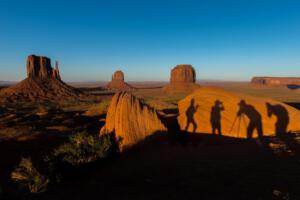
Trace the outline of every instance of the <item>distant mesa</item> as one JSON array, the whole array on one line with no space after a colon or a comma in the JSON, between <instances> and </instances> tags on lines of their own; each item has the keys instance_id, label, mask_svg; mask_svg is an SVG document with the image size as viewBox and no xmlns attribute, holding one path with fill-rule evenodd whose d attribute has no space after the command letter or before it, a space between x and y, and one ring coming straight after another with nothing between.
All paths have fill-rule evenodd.
<instances>
[{"instance_id":1,"label":"distant mesa","mask_svg":"<svg viewBox=\"0 0 300 200\"><path fill-rule=\"evenodd\" d=\"M253 77L251 81L251 83L260 85L271 86L283 86L296 85L300 85L300 77Z\"/></svg>"},{"instance_id":2,"label":"distant mesa","mask_svg":"<svg viewBox=\"0 0 300 200\"><path fill-rule=\"evenodd\" d=\"M54 70L51 65L51 61L48 57L31 55L27 57L27 78L17 84L5 89L1 90L0 95L0 101L8 102L27 101L25 102L48 101L54 101L75 100L79 100L88 97L80 91L68 85L61 80L60 74L57 61Z\"/></svg>"},{"instance_id":3,"label":"distant mesa","mask_svg":"<svg viewBox=\"0 0 300 200\"><path fill-rule=\"evenodd\" d=\"M125 150L142 141L153 134L165 131L167 131L166 127L162 123L159 118L157 113L154 109L143 103L144 102L140 99L127 92L120 92L115 94L111 102L107 113L105 125L100 131L100 135L105 134L114 134L117 143L118 143L120 151Z\"/></svg>"},{"instance_id":4,"label":"distant mesa","mask_svg":"<svg viewBox=\"0 0 300 200\"><path fill-rule=\"evenodd\" d=\"M178 65L174 68L171 71L171 77L170 82L173 83L195 83L196 81L196 73L192 65L182 64L183 65Z\"/></svg>"},{"instance_id":5,"label":"distant mesa","mask_svg":"<svg viewBox=\"0 0 300 200\"><path fill-rule=\"evenodd\" d=\"M197 83L196 85L196 74L195 69L191 66L193 65L185 64L180 64L173 68L171 71L170 83L163 88L163 90L167 91L176 92L181 92L192 91L200 87Z\"/></svg>"},{"instance_id":6,"label":"distant mesa","mask_svg":"<svg viewBox=\"0 0 300 200\"><path fill-rule=\"evenodd\" d=\"M58 62L56 62L56 65L54 70L51 65L51 61L49 58L42 56L29 55L27 59L27 77L30 78L48 79L50 78L61 79L60 76L58 66Z\"/></svg>"},{"instance_id":7,"label":"distant mesa","mask_svg":"<svg viewBox=\"0 0 300 200\"><path fill-rule=\"evenodd\" d=\"M124 73L121 71L119 70L115 72L112 77L112 81L118 82L116 81L124 82Z\"/></svg>"},{"instance_id":8,"label":"distant mesa","mask_svg":"<svg viewBox=\"0 0 300 200\"><path fill-rule=\"evenodd\" d=\"M296 132L300 130L300 111L290 106L271 99L255 97L226 91L222 89L210 87L202 87L197 90L178 103L179 111L178 122L182 131L186 131L192 133L203 133L242 138L254 138L262 136L266 136L281 135L290 132Z\"/></svg>"},{"instance_id":9,"label":"distant mesa","mask_svg":"<svg viewBox=\"0 0 300 200\"><path fill-rule=\"evenodd\" d=\"M121 71L120 70L116 71L112 76L112 78L111 83L110 81L106 87L107 89L112 90L121 91L125 91L134 90L134 87L133 87L127 83L125 82L124 73Z\"/></svg>"}]
</instances>

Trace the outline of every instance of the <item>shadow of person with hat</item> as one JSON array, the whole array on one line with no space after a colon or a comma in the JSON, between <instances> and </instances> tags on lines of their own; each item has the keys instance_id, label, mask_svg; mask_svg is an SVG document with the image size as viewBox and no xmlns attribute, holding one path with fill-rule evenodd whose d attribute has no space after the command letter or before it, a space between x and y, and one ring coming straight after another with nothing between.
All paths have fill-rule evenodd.
<instances>
[{"instance_id":1,"label":"shadow of person with hat","mask_svg":"<svg viewBox=\"0 0 300 200\"><path fill-rule=\"evenodd\" d=\"M245 115L249 119L249 123L247 127L247 137L248 139L252 139L254 130L256 130L259 138L262 138L263 134L262 120L262 116L261 115L254 107L254 106L247 104L245 100L241 100L238 104L239 106L239 110L237 113L237 117L241 118L242 117Z\"/></svg>"},{"instance_id":2,"label":"shadow of person with hat","mask_svg":"<svg viewBox=\"0 0 300 200\"><path fill-rule=\"evenodd\" d=\"M214 105L211 109L210 121L212 129L212 134L216 134L217 131L218 133L218 135L222 136L221 125L221 112L225 110L224 106L222 102L218 100L216 100Z\"/></svg>"},{"instance_id":3,"label":"shadow of person with hat","mask_svg":"<svg viewBox=\"0 0 300 200\"><path fill-rule=\"evenodd\" d=\"M193 132L194 134L197 128L197 125L194 118L194 114L196 113L199 106L200 105L196 105L195 107L195 100L193 99L191 99L190 105L186 111L186 115L187 121L185 129L185 131L188 131L190 125L194 126L193 127Z\"/></svg>"}]
</instances>

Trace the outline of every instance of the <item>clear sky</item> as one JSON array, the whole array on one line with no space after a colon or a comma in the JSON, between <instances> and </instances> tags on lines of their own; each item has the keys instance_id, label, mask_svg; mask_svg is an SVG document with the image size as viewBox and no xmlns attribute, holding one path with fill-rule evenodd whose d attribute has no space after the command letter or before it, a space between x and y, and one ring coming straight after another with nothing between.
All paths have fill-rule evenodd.
<instances>
[{"instance_id":1,"label":"clear sky","mask_svg":"<svg viewBox=\"0 0 300 200\"><path fill-rule=\"evenodd\" d=\"M256 75L283 76L300 76L300 0L200 0L196 1L186 0L179 1L175 0L94 0L74 0L70 1L56 0L47 1L43 0L9 0L0 2L0 80L20 80L26 77L26 58L28 54L44 55L60 62L61 77L66 81L105 81L110 79L111 75L116 69L124 70L126 79L132 81L153 80L160 81L169 79L170 69L177 64L184 63L191 64L197 69L197 79L247 80Z\"/></svg>"}]
</instances>

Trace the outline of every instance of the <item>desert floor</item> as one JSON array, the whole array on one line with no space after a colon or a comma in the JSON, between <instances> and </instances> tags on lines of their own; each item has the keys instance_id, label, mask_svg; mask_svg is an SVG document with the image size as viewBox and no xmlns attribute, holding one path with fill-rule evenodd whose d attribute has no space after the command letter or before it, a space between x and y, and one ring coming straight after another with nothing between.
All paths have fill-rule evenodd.
<instances>
[{"instance_id":1,"label":"desert floor","mask_svg":"<svg viewBox=\"0 0 300 200\"><path fill-rule=\"evenodd\" d=\"M161 91L160 84L148 83L135 83L139 89L133 92L137 96L141 97L150 105L166 115L166 123L170 131L163 135L155 135L150 140L122 155L116 156L107 160L71 170L63 182L42 194L30 196L31 199L161 199L300 199L300 154L299 135L295 134L281 138L270 137L262 141L256 140L250 141L224 137L220 138L209 135L193 135L180 132L176 123L177 102L189 94L183 93L166 93ZM104 124L105 114L113 92L102 90L99 86L76 85L84 91L98 96L91 102L58 102L54 104L17 104L0 106L0 183L4 197L10 198L17 197L15 186L8 176L23 156L30 156L35 163L41 163L44 156L54 148L64 142L69 135L84 131L97 135ZM202 82L201 85L206 86L222 87L226 90L258 96L271 98L288 104L300 109L300 89L293 89L285 87L267 87L255 86L245 83Z\"/></svg>"}]
</instances>

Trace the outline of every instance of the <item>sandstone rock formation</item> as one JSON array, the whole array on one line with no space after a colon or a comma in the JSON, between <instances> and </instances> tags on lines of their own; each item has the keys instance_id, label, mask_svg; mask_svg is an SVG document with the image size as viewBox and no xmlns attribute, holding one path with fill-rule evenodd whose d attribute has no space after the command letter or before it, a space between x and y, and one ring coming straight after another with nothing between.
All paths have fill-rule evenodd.
<instances>
[{"instance_id":1,"label":"sandstone rock formation","mask_svg":"<svg viewBox=\"0 0 300 200\"><path fill-rule=\"evenodd\" d=\"M112 77L112 81L117 81L124 82L125 78L124 77L124 73L121 71L119 70L115 72Z\"/></svg>"},{"instance_id":2,"label":"sandstone rock formation","mask_svg":"<svg viewBox=\"0 0 300 200\"><path fill-rule=\"evenodd\" d=\"M170 83L163 88L163 89L167 91L178 92L192 91L200 87L200 86L196 84L196 73L192 65L182 64L180 65L178 65L171 70L171 74Z\"/></svg>"},{"instance_id":3,"label":"sandstone rock formation","mask_svg":"<svg viewBox=\"0 0 300 200\"><path fill-rule=\"evenodd\" d=\"M256 84L270 86L278 86L295 85L300 85L300 77L254 77L253 79L252 77L251 83Z\"/></svg>"},{"instance_id":4,"label":"sandstone rock formation","mask_svg":"<svg viewBox=\"0 0 300 200\"><path fill-rule=\"evenodd\" d=\"M280 135L289 132L295 132L300 130L300 112L294 108L282 103L270 99L254 97L225 91L221 89L215 88L202 87L179 102L179 113L178 120L181 130L189 132L213 134L212 133L224 135L225 136L244 138L252 138L261 136Z\"/></svg>"},{"instance_id":5,"label":"sandstone rock formation","mask_svg":"<svg viewBox=\"0 0 300 200\"><path fill-rule=\"evenodd\" d=\"M107 89L112 90L122 91L126 91L134 89L133 87L125 82L124 73L121 71L119 70L117 71L113 74L111 82L109 82L107 86L106 85Z\"/></svg>"},{"instance_id":6,"label":"sandstone rock formation","mask_svg":"<svg viewBox=\"0 0 300 200\"><path fill-rule=\"evenodd\" d=\"M55 67L52 74L52 77L57 79L61 80L60 74L58 66L58 62L56 61Z\"/></svg>"},{"instance_id":7,"label":"sandstone rock formation","mask_svg":"<svg viewBox=\"0 0 300 200\"><path fill-rule=\"evenodd\" d=\"M53 69L51 66L51 62L49 58L41 56L30 55L27 59L27 77L32 78L38 78L42 79L51 78L53 77Z\"/></svg>"},{"instance_id":8,"label":"sandstone rock formation","mask_svg":"<svg viewBox=\"0 0 300 200\"><path fill-rule=\"evenodd\" d=\"M62 101L71 99L76 100L82 99L88 97L80 91L68 85L61 80L59 71L58 67L58 63L56 63L55 69L52 68L50 59L46 57L31 55L27 59L27 78L15 85L0 91L0 101L3 102L31 101L57 101L62 100Z\"/></svg>"},{"instance_id":9,"label":"sandstone rock formation","mask_svg":"<svg viewBox=\"0 0 300 200\"><path fill-rule=\"evenodd\" d=\"M115 94L108 109L105 126L101 129L100 134L115 134L116 141L119 145L120 151L130 147L142 141L149 136L155 133L162 132L167 130L160 120L158 116L156 111L148 106L142 103L142 100L136 97L129 93L125 92L120 92Z\"/></svg>"},{"instance_id":10,"label":"sandstone rock formation","mask_svg":"<svg viewBox=\"0 0 300 200\"><path fill-rule=\"evenodd\" d=\"M196 73L192 65L177 65L176 67L171 70L171 77L170 82L173 83L195 83L196 81Z\"/></svg>"}]
</instances>

